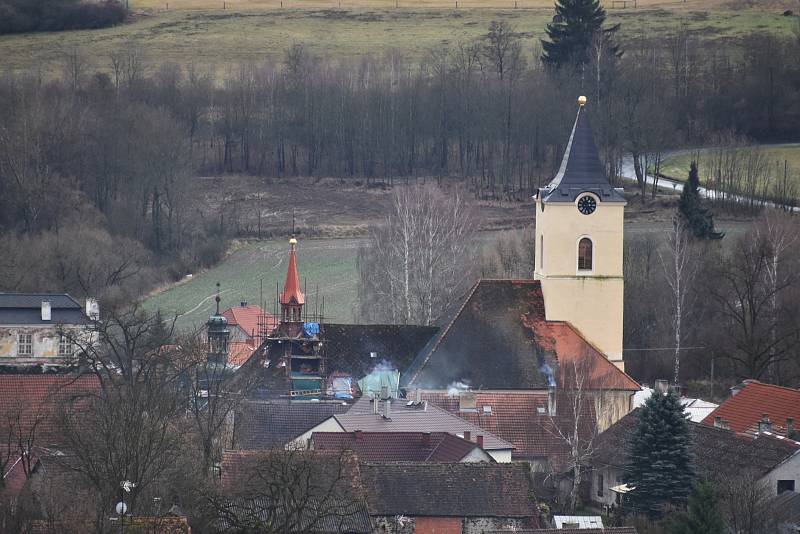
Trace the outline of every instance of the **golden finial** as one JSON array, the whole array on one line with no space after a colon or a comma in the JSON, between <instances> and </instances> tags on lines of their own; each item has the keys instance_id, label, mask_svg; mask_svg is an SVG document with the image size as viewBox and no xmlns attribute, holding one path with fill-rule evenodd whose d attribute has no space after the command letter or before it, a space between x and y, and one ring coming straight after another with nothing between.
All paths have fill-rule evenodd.
<instances>
[{"instance_id":1,"label":"golden finial","mask_svg":"<svg viewBox=\"0 0 800 534\"><path fill-rule=\"evenodd\" d=\"M578 99L578 103L580 107L584 107L587 101L587 100L586 96L579 96Z\"/></svg>"},{"instance_id":2,"label":"golden finial","mask_svg":"<svg viewBox=\"0 0 800 534\"><path fill-rule=\"evenodd\" d=\"M295 247L297 243L297 239L294 237L292 237L289 241L289 243L292 247L293 248Z\"/></svg>"}]
</instances>

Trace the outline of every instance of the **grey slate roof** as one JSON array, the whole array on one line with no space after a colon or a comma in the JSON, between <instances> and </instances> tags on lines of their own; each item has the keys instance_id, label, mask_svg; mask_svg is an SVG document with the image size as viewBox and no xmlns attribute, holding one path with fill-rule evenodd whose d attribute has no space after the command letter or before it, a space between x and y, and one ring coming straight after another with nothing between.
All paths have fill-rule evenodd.
<instances>
[{"instance_id":1,"label":"grey slate roof","mask_svg":"<svg viewBox=\"0 0 800 534\"><path fill-rule=\"evenodd\" d=\"M457 435L463 435L464 431L470 432L473 438L478 435L484 436L484 450L488 451L497 450L510 450L514 448L512 444L481 428L430 403L417 406L407 406L407 402L403 399L394 399L391 404L389 420L381 415L384 411L384 406L381 401L380 410L381 414L373 414L372 401L369 397L365 396L356 402L350 410L345 413L333 416L346 431L350 432L358 430L365 432L445 432Z\"/></svg>"},{"instance_id":2,"label":"grey slate roof","mask_svg":"<svg viewBox=\"0 0 800 534\"><path fill-rule=\"evenodd\" d=\"M90 324L89 319L85 316L82 306L73 298L66 294L26 293L0 293L0 325L29 325L52 324ZM51 303L51 321L41 321L41 303L46 300Z\"/></svg>"},{"instance_id":3,"label":"grey slate roof","mask_svg":"<svg viewBox=\"0 0 800 534\"><path fill-rule=\"evenodd\" d=\"M350 407L340 402L290 402L286 399L276 401L243 401L236 412L234 422L234 448L242 450L261 450L281 447L296 437L335 414L344 413Z\"/></svg>"},{"instance_id":4,"label":"grey slate roof","mask_svg":"<svg viewBox=\"0 0 800 534\"><path fill-rule=\"evenodd\" d=\"M800 524L800 493L792 491L786 491L771 499L769 504L777 520L782 523Z\"/></svg>"},{"instance_id":5,"label":"grey slate roof","mask_svg":"<svg viewBox=\"0 0 800 534\"><path fill-rule=\"evenodd\" d=\"M549 185L541 189L540 194L543 202L560 202L569 203L574 202L581 193L591 192L597 195L601 202L626 202L625 198L611 185L606 177L604 168L599 158L586 107L580 107L574 125L559 171Z\"/></svg>"},{"instance_id":6,"label":"grey slate roof","mask_svg":"<svg viewBox=\"0 0 800 534\"><path fill-rule=\"evenodd\" d=\"M491 464L487 463L376 463L362 462L360 466L362 482L372 516L385 516L404 515L421 517L480 517L527 518L533 523L527 526L536 526L537 508L529 465L522 463Z\"/></svg>"}]
</instances>

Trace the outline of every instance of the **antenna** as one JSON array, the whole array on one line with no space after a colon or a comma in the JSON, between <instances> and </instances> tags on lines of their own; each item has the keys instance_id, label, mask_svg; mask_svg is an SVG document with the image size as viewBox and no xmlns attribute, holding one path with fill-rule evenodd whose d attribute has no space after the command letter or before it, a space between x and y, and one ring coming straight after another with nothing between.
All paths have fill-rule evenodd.
<instances>
[{"instance_id":1,"label":"antenna","mask_svg":"<svg viewBox=\"0 0 800 534\"><path fill-rule=\"evenodd\" d=\"M295 235L295 209L293 206L292 211L292 237L296 236Z\"/></svg>"}]
</instances>

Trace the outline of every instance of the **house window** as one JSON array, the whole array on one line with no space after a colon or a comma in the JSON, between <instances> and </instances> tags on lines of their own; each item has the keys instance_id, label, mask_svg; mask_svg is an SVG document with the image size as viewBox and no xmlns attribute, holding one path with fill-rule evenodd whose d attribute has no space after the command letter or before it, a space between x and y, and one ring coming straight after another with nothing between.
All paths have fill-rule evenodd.
<instances>
[{"instance_id":1,"label":"house window","mask_svg":"<svg viewBox=\"0 0 800 534\"><path fill-rule=\"evenodd\" d=\"M585 237L580 239L578 246L578 271L591 271L593 267L593 244L591 238Z\"/></svg>"},{"instance_id":2,"label":"house window","mask_svg":"<svg viewBox=\"0 0 800 534\"><path fill-rule=\"evenodd\" d=\"M72 356L73 352L73 345L71 341L68 336L62 334L59 340L58 351L58 355L62 357Z\"/></svg>"},{"instance_id":3,"label":"house window","mask_svg":"<svg viewBox=\"0 0 800 534\"><path fill-rule=\"evenodd\" d=\"M32 334L28 333L18 333L18 356L31 356L33 351L32 350L33 347L32 342Z\"/></svg>"},{"instance_id":4,"label":"house window","mask_svg":"<svg viewBox=\"0 0 800 534\"><path fill-rule=\"evenodd\" d=\"M777 493L780 494L786 491L795 491L795 480L777 480Z\"/></svg>"},{"instance_id":5,"label":"house window","mask_svg":"<svg viewBox=\"0 0 800 534\"><path fill-rule=\"evenodd\" d=\"M599 497L603 497L604 495L604 477L602 473L601 473L597 475L597 496Z\"/></svg>"}]
</instances>

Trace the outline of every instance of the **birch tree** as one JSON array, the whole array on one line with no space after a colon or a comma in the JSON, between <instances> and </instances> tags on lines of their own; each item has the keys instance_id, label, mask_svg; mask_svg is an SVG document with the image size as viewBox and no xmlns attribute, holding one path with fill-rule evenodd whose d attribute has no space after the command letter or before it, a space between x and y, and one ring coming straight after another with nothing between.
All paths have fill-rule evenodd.
<instances>
[{"instance_id":1,"label":"birch tree","mask_svg":"<svg viewBox=\"0 0 800 534\"><path fill-rule=\"evenodd\" d=\"M684 335L684 320L690 308L696 297L693 289L692 282L697 271L698 263L694 261L692 248L690 242L690 232L682 218L677 215L673 221L673 226L667 237L667 253L663 254L659 249L659 259L664 270L665 280L670 289L674 351L674 365L673 382L676 386L679 380L680 364L680 357Z\"/></svg>"}]
</instances>

